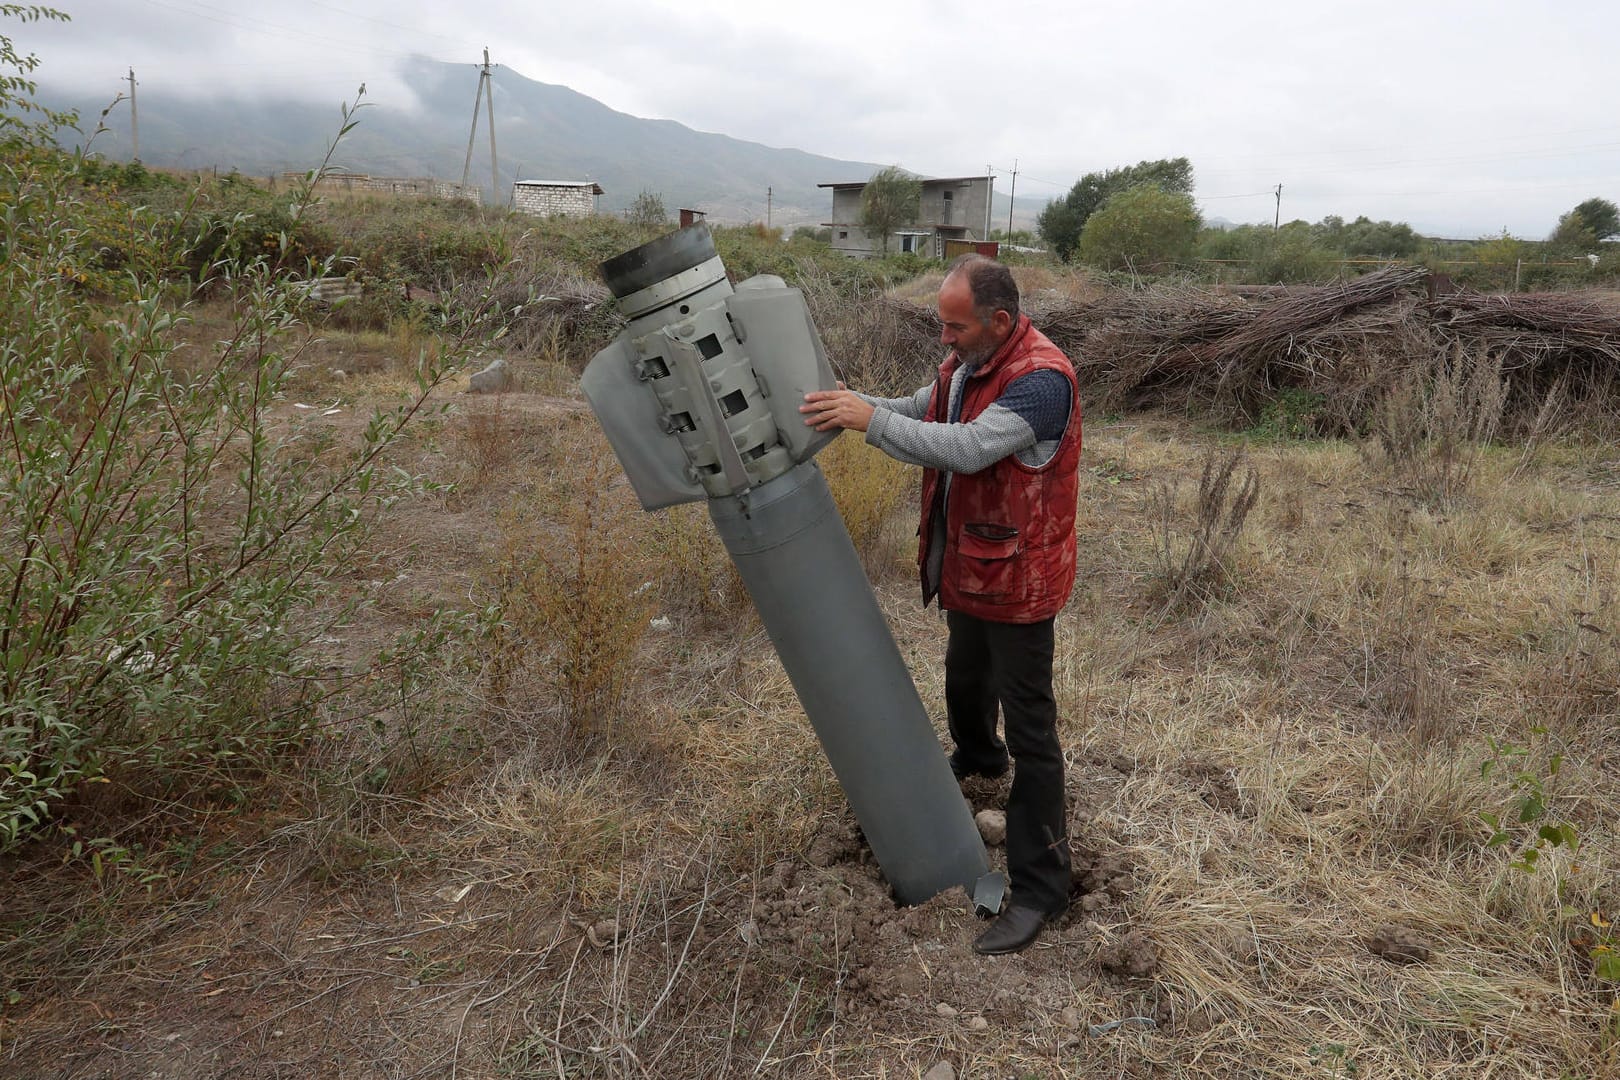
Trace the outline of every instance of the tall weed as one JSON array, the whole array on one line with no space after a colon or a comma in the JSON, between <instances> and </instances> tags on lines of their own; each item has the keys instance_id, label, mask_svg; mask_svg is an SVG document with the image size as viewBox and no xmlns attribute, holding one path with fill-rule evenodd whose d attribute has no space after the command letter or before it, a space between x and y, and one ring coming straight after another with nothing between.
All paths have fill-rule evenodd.
<instances>
[{"instance_id":1,"label":"tall weed","mask_svg":"<svg viewBox=\"0 0 1620 1080\"><path fill-rule=\"evenodd\" d=\"M488 667L491 690L498 701L510 701L529 688L538 688L547 707L557 713L567 734L589 740L611 735L640 676L636 658L649 624L656 584L649 576L644 543L645 515L622 499L624 490L603 491L599 480L613 469L607 449L595 443L574 484L561 477L544 509L553 516L550 521L534 516L535 499L509 517L503 532L502 553L489 582L499 621L489 643Z\"/></svg>"},{"instance_id":2,"label":"tall weed","mask_svg":"<svg viewBox=\"0 0 1620 1080\"><path fill-rule=\"evenodd\" d=\"M1411 371L1381 399L1374 413L1374 432L1382 463L1406 494L1427 505L1448 506L1469 491L1482 451L1496 436L1503 419L1507 398L1500 354L1469 352L1460 345Z\"/></svg>"},{"instance_id":3,"label":"tall weed","mask_svg":"<svg viewBox=\"0 0 1620 1080\"><path fill-rule=\"evenodd\" d=\"M1260 498L1260 479L1241 448L1222 455L1212 451L1205 459L1199 483L1192 527L1184 528L1176 488L1161 483L1150 500L1155 511L1156 595L1166 615L1204 604L1220 595L1230 584L1238 542L1248 517Z\"/></svg>"}]
</instances>

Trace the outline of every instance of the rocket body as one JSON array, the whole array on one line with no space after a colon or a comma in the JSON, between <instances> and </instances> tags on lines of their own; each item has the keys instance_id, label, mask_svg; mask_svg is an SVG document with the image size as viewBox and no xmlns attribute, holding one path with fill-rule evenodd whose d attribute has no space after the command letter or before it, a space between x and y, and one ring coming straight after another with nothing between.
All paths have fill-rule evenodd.
<instances>
[{"instance_id":1,"label":"rocket body","mask_svg":"<svg viewBox=\"0 0 1620 1080\"><path fill-rule=\"evenodd\" d=\"M919 903L954 885L963 887L982 911L998 911L1005 881L989 871L985 849L821 473L810 458L837 433L817 433L805 425L796 409L808 391L837 385L801 295L772 276L749 279L732 290L704 225L684 229L603 263L603 274L631 322L626 331L587 365L581 385L645 509L705 499L714 525L733 560L886 880L902 904Z\"/></svg>"}]
</instances>

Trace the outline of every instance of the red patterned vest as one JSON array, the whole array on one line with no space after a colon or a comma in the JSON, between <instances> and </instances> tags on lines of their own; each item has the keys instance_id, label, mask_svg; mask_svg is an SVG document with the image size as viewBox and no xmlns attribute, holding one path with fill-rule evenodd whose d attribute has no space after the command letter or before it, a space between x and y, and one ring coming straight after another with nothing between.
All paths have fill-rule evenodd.
<instances>
[{"instance_id":1,"label":"red patterned vest","mask_svg":"<svg viewBox=\"0 0 1620 1080\"><path fill-rule=\"evenodd\" d=\"M961 423L972 420L998 399L1014 379L1040 369L1060 371L1070 384L1071 399L1068 424L1055 455L1046 464L1034 469L1010 455L974 474L953 473L946 502L943 564L939 589L940 607L1001 623L1032 623L1054 616L1067 601L1076 573L1075 523L1081 438L1081 412L1074 370L1065 355L1022 315L1007 342L965 380L959 416ZM925 605L933 598L928 587L926 561L934 528L941 473L932 469L923 471L919 556ZM954 350L940 366L926 421L947 422L952 377L960 362Z\"/></svg>"}]
</instances>

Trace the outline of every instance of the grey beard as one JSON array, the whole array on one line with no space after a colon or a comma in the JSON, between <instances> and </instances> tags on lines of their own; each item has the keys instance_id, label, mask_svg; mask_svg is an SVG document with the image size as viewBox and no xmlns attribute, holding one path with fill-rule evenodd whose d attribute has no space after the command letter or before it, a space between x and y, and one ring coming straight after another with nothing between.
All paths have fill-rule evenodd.
<instances>
[{"instance_id":1,"label":"grey beard","mask_svg":"<svg viewBox=\"0 0 1620 1080\"><path fill-rule=\"evenodd\" d=\"M966 351L958 350L957 353L960 364L975 368L991 357L999 346L993 346L976 350Z\"/></svg>"}]
</instances>

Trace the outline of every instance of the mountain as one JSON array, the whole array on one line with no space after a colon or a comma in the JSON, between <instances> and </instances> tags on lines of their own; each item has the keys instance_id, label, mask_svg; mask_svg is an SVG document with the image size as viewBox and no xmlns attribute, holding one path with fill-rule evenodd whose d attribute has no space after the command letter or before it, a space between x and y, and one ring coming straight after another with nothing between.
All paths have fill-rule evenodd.
<instances>
[{"instance_id":1,"label":"mountain","mask_svg":"<svg viewBox=\"0 0 1620 1080\"><path fill-rule=\"evenodd\" d=\"M502 67L493 78L501 203L509 199L513 179L596 180L604 189L599 208L608 213L628 207L643 190L659 194L671 215L678 206L702 209L720 223L764 220L770 188L773 225L821 224L830 215L831 195L817 183L865 179L879 167L697 131L673 121L644 119L622 113L567 87L539 82ZM338 104L320 106L293 100L205 98L166 94L152 79L139 93L141 160L155 167L235 169L248 176L314 168L341 122ZM406 62L402 75L417 97L413 102L379 101L362 108L333 161L336 167L378 175L462 178L477 79L468 66L419 58ZM42 82L39 98L56 108L77 108L88 130L106 102ZM94 145L109 158L127 159L131 152L122 104ZM487 118L479 116L470 179L490 192ZM1016 224L1031 224L1042 203L1019 198ZM992 223L1006 224L1007 199L999 193Z\"/></svg>"}]
</instances>

